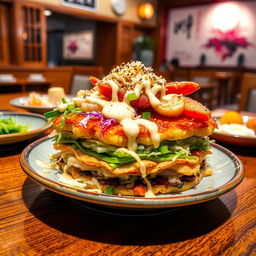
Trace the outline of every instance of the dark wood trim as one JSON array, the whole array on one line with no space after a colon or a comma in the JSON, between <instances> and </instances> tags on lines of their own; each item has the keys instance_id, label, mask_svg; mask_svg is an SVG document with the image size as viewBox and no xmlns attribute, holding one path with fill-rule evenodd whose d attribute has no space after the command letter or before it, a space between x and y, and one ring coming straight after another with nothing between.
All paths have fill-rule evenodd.
<instances>
[{"instance_id":1,"label":"dark wood trim","mask_svg":"<svg viewBox=\"0 0 256 256\"><path fill-rule=\"evenodd\" d=\"M43 4L45 8L54 12L56 12L68 15L75 15L76 17L85 18L93 20L105 21L106 22L115 23L120 19L104 16L99 15L92 12L89 12L84 10L80 10L63 6L58 6L47 4Z\"/></svg>"},{"instance_id":2,"label":"dark wood trim","mask_svg":"<svg viewBox=\"0 0 256 256\"><path fill-rule=\"evenodd\" d=\"M9 34L8 28L9 28L8 24L8 20L7 15L8 17L7 8L4 4L0 4L0 29L1 35L0 35L2 39L1 42L1 51L2 57L0 60L0 65L8 65L9 63L9 38L8 34Z\"/></svg>"},{"instance_id":3,"label":"dark wood trim","mask_svg":"<svg viewBox=\"0 0 256 256\"><path fill-rule=\"evenodd\" d=\"M13 3L13 0L0 0L0 4L1 2L6 3Z\"/></svg>"},{"instance_id":4,"label":"dark wood trim","mask_svg":"<svg viewBox=\"0 0 256 256\"><path fill-rule=\"evenodd\" d=\"M161 50L162 48L160 59L160 64L164 62L166 52L166 48L167 42L166 43L167 37L167 31L168 17L169 11L166 9L164 9L164 13L163 13L160 31L161 47L162 45Z\"/></svg>"},{"instance_id":5,"label":"dark wood trim","mask_svg":"<svg viewBox=\"0 0 256 256\"><path fill-rule=\"evenodd\" d=\"M21 64L23 59L22 42L22 31L21 18L21 14L20 7L21 9L20 3L15 1L12 6L11 12L12 20L12 26L11 37L13 52L12 57L13 55L13 62L19 64Z\"/></svg>"},{"instance_id":6,"label":"dark wood trim","mask_svg":"<svg viewBox=\"0 0 256 256\"><path fill-rule=\"evenodd\" d=\"M144 29L153 29L157 26L155 25L146 24L134 22L127 20L113 17L105 16L83 10L73 9L75 8L70 8L63 6L58 6L47 4L41 4L47 9L51 10L51 11L69 15L74 15L78 17L83 18L89 19L97 21L102 21L112 23L124 22L128 22L134 24L136 27ZM23 1L25 0L20 0Z\"/></svg>"},{"instance_id":7,"label":"dark wood trim","mask_svg":"<svg viewBox=\"0 0 256 256\"><path fill-rule=\"evenodd\" d=\"M154 66L159 67L162 63L166 45L166 31L168 11L164 7L159 5L158 8L157 27L155 30L154 34L153 38L154 37L156 43L155 48L155 57Z\"/></svg>"},{"instance_id":8,"label":"dark wood trim","mask_svg":"<svg viewBox=\"0 0 256 256\"><path fill-rule=\"evenodd\" d=\"M13 62L20 65L29 67L33 66L37 66L42 67L46 65L46 19L43 13L44 8L42 4L29 1L18 0L20 1L14 0L12 7L12 19L13 25L12 34L12 38L14 53L14 58ZM41 60L26 60L25 57L24 42L22 38L23 30L24 28L23 7L27 7L37 9L39 9L40 13L40 18L41 48L40 46L41 52Z\"/></svg>"}]
</instances>

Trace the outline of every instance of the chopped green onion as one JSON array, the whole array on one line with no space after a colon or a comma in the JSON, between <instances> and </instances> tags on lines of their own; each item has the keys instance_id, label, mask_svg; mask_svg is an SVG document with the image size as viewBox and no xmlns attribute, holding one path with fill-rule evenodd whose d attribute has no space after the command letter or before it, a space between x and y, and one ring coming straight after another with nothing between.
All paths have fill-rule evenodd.
<instances>
[{"instance_id":1,"label":"chopped green onion","mask_svg":"<svg viewBox=\"0 0 256 256\"><path fill-rule=\"evenodd\" d=\"M65 98L60 99L62 100L62 104L63 102L64 104L68 102L67 101Z\"/></svg>"},{"instance_id":2,"label":"chopped green onion","mask_svg":"<svg viewBox=\"0 0 256 256\"><path fill-rule=\"evenodd\" d=\"M127 97L127 99L130 101L138 99L137 98L137 96L135 92L131 92L133 93L129 93Z\"/></svg>"},{"instance_id":3,"label":"chopped green onion","mask_svg":"<svg viewBox=\"0 0 256 256\"><path fill-rule=\"evenodd\" d=\"M73 144L72 147L72 148L77 149L78 149L77 145Z\"/></svg>"},{"instance_id":4,"label":"chopped green onion","mask_svg":"<svg viewBox=\"0 0 256 256\"><path fill-rule=\"evenodd\" d=\"M61 141L62 136L62 135L63 134L59 133L56 138L56 143L59 143L60 139Z\"/></svg>"},{"instance_id":5,"label":"chopped green onion","mask_svg":"<svg viewBox=\"0 0 256 256\"><path fill-rule=\"evenodd\" d=\"M66 118L69 119L74 117L78 114L82 112L83 111L79 108L75 108L71 110L69 117Z\"/></svg>"},{"instance_id":6,"label":"chopped green onion","mask_svg":"<svg viewBox=\"0 0 256 256\"><path fill-rule=\"evenodd\" d=\"M77 107L76 109L75 107L72 111L72 113L81 113L83 111L81 109Z\"/></svg>"},{"instance_id":7,"label":"chopped green onion","mask_svg":"<svg viewBox=\"0 0 256 256\"><path fill-rule=\"evenodd\" d=\"M169 150L167 145L163 145L159 147L158 150L160 152L163 154L165 154L169 153Z\"/></svg>"},{"instance_id":8,"label":"chopped green onion","mask_svg":"<svg viewBox=\"0 0 256 256\"><path fill-rule=\"evenodd\" d=\"M106 194L114 195L115 187L113 186L110 186L106 187Z\"/></svg>"},{"instance_id":9,"label":"chopped green onion","mask_svg":"<svg viewBox=\"0 0 256 256\"><path fill-rule=\"evenodd\" d=\"M50 118L59 116L61 113L59 110L54 110L52 111L51 111L44 113L44 117L46 118Z\"/></svg>"},{"instance_id":10,"label":"chopped green onion","mask_svg":"<svg viewBox=\"0 0 256 256\"><path fill-rule=\"evenodd\" d=\"M120 166L120 164L112 163L108 163L110 164L108 165L114 169Z\"/></svg>"},{"instance_id":11,"label":"chopped green onion","mask_svg":"<svg viewBox=\"0 0 256 256\"><path fill-rule=\"evenodd\" d=\"M63 115L66 119L68 113L71 112L67 109L66 109L63 114Z\"/></svg>"},{"instance_id":12,"label":"chopped green onion","mask_svg":"<svg viewBox=\"0 0 256 256\"><path fill-rule=\"evenodd\" d=\"M67 113L68 115L69 111L67 108L64 112L62 117L61 118L61 124L60 128L62 129L64 127L65 123L65 119L67 118Z\"/></svg>"},{"instance_id":13,"label":"chopped green onion","mask_svg":"<svg viewBox=\"0 0 256 256\"><path fill-rule=\"evenodd\" d=\"M143 112L142 115L143 118L146 119L151 119L151 112Z\"/></svg>"},{"instance_id":14,"label":"chopped green onion","mask_svg":"<svg viewBox=\"0 0 256 256\"><path fill-rule=\"evenodd\" d=\"M76 107L75 104L71 103L67 105L67 108L70 110L76 109L74 108Z\"/></svg>"},{"instance_id":15,"label":"chopped green onion","mask_svg":"<svg viewBox=\"0 0 256 256\"><path fill-rule=\"evenodd\" d=\"M47 124L47 125L51 123L52 123L52 122L55 118L56 117L52 117L48 119Z\"/></svg>"}]
</instances>

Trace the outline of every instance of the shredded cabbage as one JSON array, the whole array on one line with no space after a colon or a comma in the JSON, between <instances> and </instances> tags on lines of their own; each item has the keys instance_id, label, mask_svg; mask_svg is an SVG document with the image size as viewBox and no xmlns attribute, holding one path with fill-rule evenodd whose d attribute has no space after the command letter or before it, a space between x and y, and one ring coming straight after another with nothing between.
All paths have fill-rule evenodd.
<instances>
[{"instance_id":1,"label":"shredded cabbage","mask_svg":"<svg viewBox=\"0 0 256 256\"><path fill-rule=\"evenodd\" d=\"M198 150L196 151L208 150L210 146L208 138L194 137L176 141L163 141L158 148L154 148L153 146L139 145L137 149L136 154L143 160L151 160L157 162L170 161L178 159L176 158L195 160L199 158L191 155L191 151ZM65 138L67 134L63 134L58 137L58 143L70 144L74 147L80 149L84 153L102 160L108 163L112 168L116 168L127 163L134 162L134 158L128 154L124 152L119 152L117 147L100 142L96 140L91 140L79 139L71 138L72 136ZM160 146L167 145L165 152L161 154Z\"/></svg>"}]
</instances>

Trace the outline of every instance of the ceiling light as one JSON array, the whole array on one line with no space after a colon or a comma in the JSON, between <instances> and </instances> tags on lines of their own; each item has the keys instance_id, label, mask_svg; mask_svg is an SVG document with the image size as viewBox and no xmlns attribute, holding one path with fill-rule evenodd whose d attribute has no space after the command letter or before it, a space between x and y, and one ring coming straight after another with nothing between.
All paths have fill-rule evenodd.
<instances>
[{"instance_id":1,"label":"ceiling light","mask_svg":"<svg viewBox=\"0 0 256 256\"><path fill-rule=\"evenodd\" d=\"M142 19L148 19L152 18L152 17L154 14L154 9L152 5L153 4L147 3L143 3L145 4L141 4L138 8L138 16Z\"/></svg>"},{"instance_id":2,"label":"ceiling light","mask_svg":"<svg viewBox=\"0 0 256 256\"><path fill-rule=\"evenodd\" d=\"M45 16L51 16L52 14L52 12L51 11L46 9L47 10L43 10L45 11L43 12Z\"/></svg>"}]
</instances>

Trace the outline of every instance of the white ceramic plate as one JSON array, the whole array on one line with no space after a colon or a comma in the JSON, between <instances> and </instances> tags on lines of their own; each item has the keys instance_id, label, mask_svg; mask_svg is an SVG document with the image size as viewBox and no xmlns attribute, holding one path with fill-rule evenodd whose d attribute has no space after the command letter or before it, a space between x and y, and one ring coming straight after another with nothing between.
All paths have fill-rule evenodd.
<instances>
[{"instance_id":1,"label":"white ceramic plate","mask_svg":"<svg viewBox=\"0 0 256 256\"><path fill-rule=\"evenodd\" d=\"M35 113L40 113L42 114L49 111L53 110L54 107L44 107L30 106L26 106L25 104L28 100L28 96L24 96L24 97L15 98L10 101L10 103L12 106L27 110L28 111ZM71 96L66 96L69 98L71 98ZM41 95L44 96L46 95Z\"/></svg>"},{"instance_id":2,"label":"white ceramic plate","mask_svg":"<svg viewBox=\"0 0 256 256\"><path fill-rule=\"evenodd\" d=\"M48 156L48 155L57 152L52 148L53 143L51 139L47 138L43 138L29 145L21 154L20 163L22 168L28 176L41 185L57 193L73 198L97 204L117 207L140 208L140 209L147 208L153 209L156 208L164 208L181 206L198 203L216 198L225 193L233 189L242 181L244 174L242 163L233 153L222 147L216 144L211 145L213 154L210 155L209 160L214 172L213 176L204 177L201 182L195 188L179 193L160 195L155 198L148 198L129 196L122 196L99 194L86 192L61 183L58 180L56 170L44 168L39 166L37 160L44 162L50 162Z\"/></svg>"},{"instance_id":3,"label":"white ceramic plate","mask_svg":"<svg viewBox=\"0 0 256 256\"><path fill-rule=\"evenodd\" d=\"M220 142L229 144L237 146L256 146L256 135L254 136L246 136L227 134L215 131L213 135L211 135L211 138L215 139L215 140ZM246 115L242 115L244 123L245 125L250 117ZM218 118L215 118L218 125L220 124L220 117L216 117Z\"/></svg>"},{"instance_id":4,"label":"white ceramic plate","mask_svg":"<svg viewBox=\"0 0 256 256\"><path fill-rule=\"evenodd\" d=\"M41 115L25 113L9 112L0 112L0 119L7 119L11 117L19 124L26 125L28 125L28 131L19 133L15 133L0 135L0 145L6 144L10 144L27 140L35 137L42 133L51 127L52 124L47 124L47 120L42 116Z\"/></svg>"}]
</instances>

